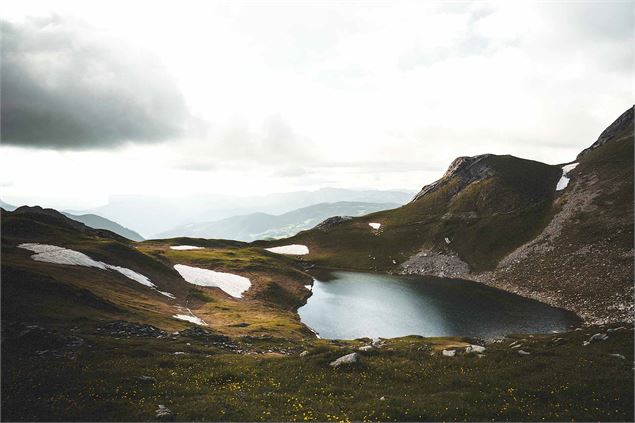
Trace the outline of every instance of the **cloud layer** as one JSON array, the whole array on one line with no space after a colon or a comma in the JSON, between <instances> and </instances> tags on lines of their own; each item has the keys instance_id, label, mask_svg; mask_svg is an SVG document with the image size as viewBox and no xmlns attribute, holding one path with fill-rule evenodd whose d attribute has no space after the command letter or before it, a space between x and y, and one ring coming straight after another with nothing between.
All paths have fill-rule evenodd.
<instances>
[{"instance_id":1,"label":"cloud layer","mask_svg":"<svg viewBox=\"0 0 635 423\"><path fill-rule=\"evenodd\" d=\"M176 84L158 60L128 45L118 44L92 29L58 17L29 19L21 23L2 22L2 139L3 143L31 147L66 149L96 149L107 148L130 142L155 142L179 136L187 123L188 115L184 100Z\"/></svg>"}]
</instances>

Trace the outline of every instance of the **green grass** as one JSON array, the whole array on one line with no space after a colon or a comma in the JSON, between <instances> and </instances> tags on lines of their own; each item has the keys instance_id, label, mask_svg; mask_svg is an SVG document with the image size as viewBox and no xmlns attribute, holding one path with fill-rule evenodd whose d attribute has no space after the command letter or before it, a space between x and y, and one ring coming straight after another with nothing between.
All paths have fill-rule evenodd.
<instances>
[{"instance_id":1,"label":"green grass","mask_svg":"<svg viewBox=\"0 0 635 423\"><path fill-rule=\"evenodd\" d=\"M484 159L489 167L495 171L494 175L471 183L460 189L458 177L450 177L434 191L415 201L394 210L383 211L350 220L326 232L315 229L303 232L289 239L270 242L255 242L256 247L294 243L307 244L311 252L307 259L321 266L365 270L388 271L396 267L394 260L398 265L423 248L455 254L465 261L473 271L489 270L494 268L500 259L517 247L533 238L546 226L554 212L551 206L556 183L562 171L557 167L509 156L492 156ZM378 222L383 225L378 232L371 231L368 222ZM452 240L450 246L444 242L446 237Z\"/></svg>"},{"instance_id":2,"label":"green grass","mask_svg":"<svg viewBox=\"0 0 635 423\"><path fill-rule=\"evenodd\" d=\"M473 354L442 357L439 350L454 345L464 345L464 339L408 337L388 340L382 348L361 354L361 362L348 368L332 369L329 362L363 344L359 341L294 341L275 339L234 339L244 353L232 353L197 339L116 339L79 333L88 340L76 359L37 358L29 342L3 342L3 379L2 406L4 420L152 420L158 404L164 404L177 413L177 420L238 421L335 421L358 420L411 421L480 421L485 420L546 421L633 421L633 338L631 330L611 333L609 340L582 347L582 341L600 329L555 335L517 336L532 355L524 357L508 346L513 339L487 346L484 358ZM134 378L143 375L155 378L156 382L142 382ZM284 350L290 354L261 354L269 349ZM621 353L626 359L613 358L609 353ZM304 348L311 353L306 357L298 357ZM174 351L186 351L188 355L174 356ZM554 343L557 336L565 339Z\"/></svg>"}]
</instances>

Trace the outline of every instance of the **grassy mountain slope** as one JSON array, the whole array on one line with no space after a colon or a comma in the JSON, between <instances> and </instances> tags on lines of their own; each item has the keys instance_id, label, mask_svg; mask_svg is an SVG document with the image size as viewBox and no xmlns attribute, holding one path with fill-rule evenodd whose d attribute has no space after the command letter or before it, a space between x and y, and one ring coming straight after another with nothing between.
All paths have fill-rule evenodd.
<instances>
[{"instance_id":1,"label":"grassy mountain slope","mask_svg":"<svg viewBox=\"0 0 635 423\"><path fill-rule=\"evenodd\" d=\"M629 109L600 135L599 140L578 156L578 165L570 174L571 180L567 187L555 200L552 206L554 217L541 234L506 257L493 272L482 275L482 280L493 285L575 310L588 321L633 321L633 224L634 220L633 205L633 156L633 109Z\"/></svg>"},{"instance_id":2,"label":"grassy mountain slope","mask_svg":"<svg viewBox=\"0 0 635 423\"><path fill-rule=\"evenodd\" d=\"M413 201L397 209L377 213L302 232L289 239L257 244L263 246L296 243L309 245L310 254L302 258L322 266L459 277L476 280L575 311L589 322L633 321L633 109L629 109L602 133L597 141L578 156L579 165L569 172L570 183L564 190L556 191L556 186L563 173L563 168L509 156L488 155L457 158L440 180L423 188ZM368 226L371 222L381 223L378 231Z\"/></svg>"},{"instance_id":3,"label":"grassy mountain slope","mask_svg":"<svg viewBox=\"0 0 635 423\"><path fill-rule=\"evenodd\" d=\"M379 212L349 220L326 230L318 228L303 232L277 244L294 242L308 245L311 251L309 259L319 265L360 269L395 270L399 264L422 249L445 251L452 250L475 270L492 269L500 258L538 233L550 219L550 204L555 192L555 186L561 172L558 167L509 156L486 155L475 164L449 172L424 195L397 209ZM380 230L373 230L368 223L381 223Z\"/></svg>"},{"instance_id":4,"label":"grassy mountain slope","mask_svg":"<svg viewBox=\"0 0 635 423\"><path fill-rule=\"evenodd\" d=\"M278 238L291 236L302 230L309 229L327 218L337 215L343 215L358 216L381 210L391 209L400 206L396 203L334 202L336 203L321 203L295 210L279 215L273 215L265 213L255 213L227 218L218 221L194 223L180 226L169 231L159 234L160 237L186 236L223 239L234 239L244 241L253 241L257 239Z\"/></svg>"},{"instance_id":5,"label":"grassy mountain slope","mask_svg":"<svg viewBox=\"0 0 635 423\"><path fill-rule=\"evenodd\" d=\"M81 323L93 326L120 319L157 326L166 330L187 327L186 323L171 317L186 310L211 323L210 329L224 333L258 334L279 332L287 336L304 336L308 331L299 321L295 311L309 294L304 285L312 280L290 259L252 248L240 242L198 240L189 238L145 243L134 243L109 231L92 229L53 210L36 207L3 213L2 225L2 321L24 321L34 323ZM35 243L54 245L82 252L95 260L130 269L147 277L158 287L155 291L116 272L87 267L39 262L32 259L33 252L17 247L22 243ZM225 270L251 278L252 286L243 299L234 299L219 289L196 286L187 283L173 268L173 264L187 264L219 271ZM169 249L174 244L202 245L206 250L180 251ZM171 299L157 291L167 291L177 298ZM235 323L246 323L239 328Z\"/></svg>"}]
</instances>

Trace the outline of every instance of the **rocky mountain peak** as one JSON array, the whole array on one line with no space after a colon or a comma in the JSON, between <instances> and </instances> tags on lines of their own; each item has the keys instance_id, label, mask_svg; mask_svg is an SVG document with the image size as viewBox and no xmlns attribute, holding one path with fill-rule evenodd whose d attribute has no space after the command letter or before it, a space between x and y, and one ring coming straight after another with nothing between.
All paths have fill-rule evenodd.
<instances>
[{"instance_id":1,"label":"rocky mountain peak","mask_svg":"<svg viewBox=\"0 0 635 423\"><path fill-rule=\"evenodd\" d=\"M413 198L413 202L427 194L435 191L442 186L448 181L453 178L459 178L459 183L454 190L453 194L459 191L472 182L491 176L495 173L494 169L490 166L486 159L492 156L492 154L485 154L474 156L462 156L453 160L441 179L423 187L421 191Z\"/></svg>"},{"instance_id":2,"label":"rocky mountain peak","mask_svg":"<svg viewBox=\"0 0 635 423\"><path fill-rule=\"evenodd\" d=\"M578 160L589 152L597 148L614 139L616 139L626 131L628 131L628 135L632 135L634 122L634 107L630 107L600 134L599 138L589 147L585 149L578 155L577 160Z\"/></svg>"}]
</instances>

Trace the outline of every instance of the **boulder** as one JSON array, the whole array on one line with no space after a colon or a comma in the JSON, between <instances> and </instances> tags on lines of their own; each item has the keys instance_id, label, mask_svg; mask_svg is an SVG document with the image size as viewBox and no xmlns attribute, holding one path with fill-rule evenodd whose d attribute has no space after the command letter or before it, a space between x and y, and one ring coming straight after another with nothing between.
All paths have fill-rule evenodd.
<instances>
[{"instance_id":1,"label":"boulder","mask_svg":"<svg viewBox=\"0 0 635 423\"><path fill-rule=\"evenodd\" d=\"M469 345L465 350L466 353L474 353L472 352L479 353L483 353L486 349L485 347L478 345Z\"/></svg>"},{"instance_id":2,"label":"boulder","mask_svg":"<svg viewBox=\"0 0 635 423\"><path fill-rule=\"evenodd\" d=\"M360 351L365 352L369 351L373 349L373 346L371 345L366 345L359 348L357 349Z\"/></svg>"},{"instance_id":3,"label":"boulder","mask_svg":"<svg viewBox=\"0 0 635 423\"><path fill-rule=\"evenodd\" d=\"M521 355L526 356L531 354L532 353L522 350L518 350L518 354Z\"/></svg>"},{"instance_id":4,"label":"boulder","mask_svg":"<svg viewBox=\"0 0 635 423\"><path fill-rule=\"evenodd\" d=\"M300 357L304 357L308 355L310 353L306 350L302 351L299 355Z\"/></svg>"},{"instance_id":5,"label":"boulder","mask_svg":"<svg viewBox=\"0 0 635 423\"><path fill-rule=\"evenodd\" d=\"M174 421L176 416L175 415L171 410L164 405L161 404L157 410L155 410L155 416L157 420L162 421Z\"/></svg>"},{"instance_id":6,"label":"boulder","mask_svg":"<svg viewBox=\"0 0 635 423\"><path fill-rule=\"evenodd\" d=\"M443 350L442 353L443 356L448 357L454 357L456 353L456 350Z\"/></svg>"},{"instance_id":7,"label":"boulder","mask_svg":"<svg viewBox=\"0 0 635 423\"><path fill-rule=\"evenodd\" d=\"M359 360L358 354L356 353L351 353L338 358L329 364L332 367L338 367L342 365L348 365L357 363Z\"/></svg>"}]
</instances>

